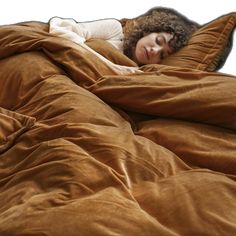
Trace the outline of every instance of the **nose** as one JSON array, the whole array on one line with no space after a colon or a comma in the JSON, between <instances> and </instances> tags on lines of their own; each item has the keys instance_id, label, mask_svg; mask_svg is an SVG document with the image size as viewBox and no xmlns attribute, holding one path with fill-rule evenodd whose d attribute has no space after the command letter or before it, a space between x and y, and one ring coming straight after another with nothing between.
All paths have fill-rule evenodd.
<instances>
[{"instance_id":1,"label":"nose","mask_svg":"<svg viewBox=\"0 0 236 236\"><path fill-rule=\"evenodd\" d=\"M151 52L154 53L158 53L161 49L161 47L159 46L155 46L151 47Z\"/></svg>"}]
</instances>

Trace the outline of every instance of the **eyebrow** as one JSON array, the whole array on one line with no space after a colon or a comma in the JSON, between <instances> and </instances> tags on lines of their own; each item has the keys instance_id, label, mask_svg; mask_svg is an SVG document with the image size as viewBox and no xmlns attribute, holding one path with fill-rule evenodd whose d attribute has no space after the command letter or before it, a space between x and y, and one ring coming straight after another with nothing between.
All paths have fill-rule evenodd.
<instances>
[{"instance_id":1,"label":"eyebrow","mask_svg":"<svg viewBox=\"0 0 236 236\"><path fill-rule=\"evenodd\" d=\"M163 35L165 43L167 44L169 48L168 53L168 55L172 53L174 50L174 46L173 48L172 41L174 44L173 39L174 41L174 36L170 38L170 39L167 43L166 37L165 39L165 35L164 37Z\"/></svg>"},{"instance_id":2,"label":"eyebrow","mask_svg":"<svg viewBox=\"0 0 236 236\"><path fill-rule=\"evenodd\" d=\"M176 41L176 37L173 33L173 37L170 39L169 44L171 50L176 51L176 48L175 47L177 42Z\"/></svg>"},{"instance_id":3,"label":"eyebrow","mask_svg":"<svg viewBox=\"0 0 236 236\"><path fill-rule=\"evenodd\" d=\"M160 36L164 39L164 43L168 46L169 49L165 51L164 55L165 53L165 57L169 56L172 52L171 53L172 49L171 44L170 43L173 38L173 36L167 43L166 37L163 35Z\"/></svg>"},{"instance_id":4,"label":"eyebrow","mask_svg":"<svg viewBox=\"0 0 236 236\"><path fill-rule=\"evenodd\" d=\"M164 43L167 44L168 44L166 39L164 35L160 36L164 39Z\"/></svg>"}]
</instances>

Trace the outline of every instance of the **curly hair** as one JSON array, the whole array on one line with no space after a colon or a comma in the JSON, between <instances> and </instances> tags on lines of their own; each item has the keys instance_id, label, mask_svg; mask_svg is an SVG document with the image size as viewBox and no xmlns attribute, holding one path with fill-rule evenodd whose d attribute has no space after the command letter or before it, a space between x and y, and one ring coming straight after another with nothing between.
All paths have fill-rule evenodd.
<instances>
[{"instance_id":1,"label":"curly hair","mask_svg":"<svg viewBox=\"0 0 236 236\"><path fill-rule=\"evenodd\" d=\"M187 44L188 41L193 32L197 30L200 26L199 24L189 19L175 10L170 8L156 7L151 9L142 15L132 19L122 19L121 23L123 26L124 36L124 40L123 47L125 55L132 59L133 55L132 54L132 50L136 45L139 39L141 39L145 34L150 33L157 32L155 33L162 32L170 33L174 36L169 43L171 48L173 52L175 52L182 47Z\"/></svg>"}]
</instances>

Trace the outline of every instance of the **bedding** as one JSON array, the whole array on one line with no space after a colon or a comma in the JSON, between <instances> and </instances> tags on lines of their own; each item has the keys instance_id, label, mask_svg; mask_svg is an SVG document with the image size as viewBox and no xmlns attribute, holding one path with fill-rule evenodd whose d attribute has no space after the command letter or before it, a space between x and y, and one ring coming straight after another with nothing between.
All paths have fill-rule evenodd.
<instances>
[{"instance_id":1,"label":"bedding","mask_svg":"<svg viewBox=\"0 0 236 236\"><path fill-rule=\"evenodd\" d=\"M17 24L0 26L0 132L0 236L36 236L120 235L176 236L203 235L235 235L236 229L236 77L232 75L173 65L150 65L141 67L142 73L126 75L117 75L102 61L80 46L68 40L48 34L48 24L40 22L26 22ZM107 44L95 39L87 43L95 49L102 51L102 44L104 48L103 54L112 60L118 60L120 64L133 65L130 60Z\"/></svg>"}]
</instances>

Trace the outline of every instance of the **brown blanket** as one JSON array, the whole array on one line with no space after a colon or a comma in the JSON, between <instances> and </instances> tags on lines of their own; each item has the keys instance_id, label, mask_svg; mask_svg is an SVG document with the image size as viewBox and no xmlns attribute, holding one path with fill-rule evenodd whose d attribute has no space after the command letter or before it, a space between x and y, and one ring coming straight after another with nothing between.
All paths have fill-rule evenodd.
<instances>
[{"instance_id":1,"label":"brown blanket","mask_svg":"<svg viewBox=\"0 0 236 236\"><path fill-rule=\"evenodd\" d=\"M0 27L0 166L0 236L42 236L115 235L180 236L207 235L212 236L235 235L236 229L236 77L219 73L211 73L160 65L142 67L145 72L126 76L115 75L105 64L78 45L66 40L47 34L47 24L32 22ZM123 56L124 64L129 60Z\"/></svg>"}]
</instances>

